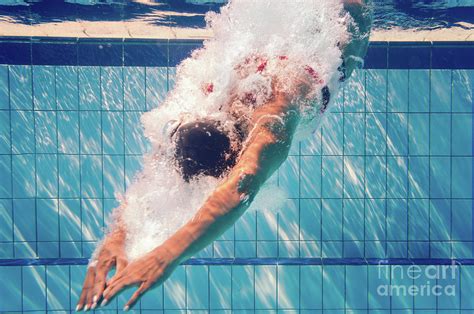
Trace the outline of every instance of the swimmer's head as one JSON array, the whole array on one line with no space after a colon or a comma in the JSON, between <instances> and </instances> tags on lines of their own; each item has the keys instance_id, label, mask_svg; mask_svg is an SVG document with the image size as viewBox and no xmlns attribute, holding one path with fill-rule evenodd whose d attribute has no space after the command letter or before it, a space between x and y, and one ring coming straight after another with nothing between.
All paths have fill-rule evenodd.
<instances>
[{"instance_id":1,"label":"swimmer's head","mask_svg":"<svg viewBox=\"0 0 474 314\"><path fill-rule=\"evenodd\" d=\"M206 120L202 121L188 123L180 126L176 132L176 143L175 158L177 166L182 174L183 178L187 181L199 175L207 175L215 177L221 176L225 171L229 169L235 164L237 153L232 147L230 138L221 128L218 122L211 120Z\"/></svg>"}]
</instances>

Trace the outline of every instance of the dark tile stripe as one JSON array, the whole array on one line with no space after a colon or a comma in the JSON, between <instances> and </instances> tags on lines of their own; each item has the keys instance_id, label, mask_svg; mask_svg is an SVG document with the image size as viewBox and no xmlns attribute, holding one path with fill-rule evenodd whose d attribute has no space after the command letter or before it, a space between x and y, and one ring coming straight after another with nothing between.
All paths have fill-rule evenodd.
<instances>
[{"instance_id":1,"label":"dark tile stripe","mask_svg":"<svg viewBox=\"0 0 474 314\"><path fill-rule=\"evenodd\" d=\"M27 37L2 37L0 41L0 64L67 65L123 66L175 66L190 55L196 49L202 47L202 40L173 40L135 39L106 39L48 38L35 37L31 39ZM365 58L365 68L372 69L474 69L474 42L438 42L432 43L418 42L371 42Z\"/></svg>"}]
</instances>

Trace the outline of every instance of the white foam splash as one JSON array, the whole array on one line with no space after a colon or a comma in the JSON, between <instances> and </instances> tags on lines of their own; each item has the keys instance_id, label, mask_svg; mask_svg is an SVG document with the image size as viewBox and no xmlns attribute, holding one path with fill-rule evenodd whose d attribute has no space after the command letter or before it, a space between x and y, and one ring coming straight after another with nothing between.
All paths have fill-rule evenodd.
<instances>
[{"instance_id":1,"label":"white foam splash","mask_svg":"<svg viewBox=\"0 0 474 314\"><path fill-rule=\"evenodd\" d=\"M145 132L152 144L152 151L144 157L144 168L123 196L127 203L120 215L127 229L127 254L130 259L135 259L159 245L191 218L218 183L219 179L204 177L187 184L170 164L173 153L173 147L168 135L175 121L205 117L217 119L225 126L232 123L225 109L232 97L238 97L250 92L255 96L255 107L265 102L271 95L272 84L278 82L277 87L281 89L295 89L293 82L303 75L307 75L306 65L316 70L319 82L313 83L315 101L300 104L304 116L300 134L316 129L321 119L319 95L322 87L326 85L334 92L338 83L341 54L338 44L347 40L347 28L348 16L343 13L341 1L299 0L234 0L221 9L220 14L211 12L206 15L208 25L215 35L178 66L175 88L169 94L163 104L142 116ZM264 187L253 207L276 208L275 187ZM262 61L259 57L268 61L265 70L257 73L254 66ZM251 56L250 66L245 65L243 61ZM212 92L205 92L209 84L213 85Z\"/></svg>"}]
</instances>

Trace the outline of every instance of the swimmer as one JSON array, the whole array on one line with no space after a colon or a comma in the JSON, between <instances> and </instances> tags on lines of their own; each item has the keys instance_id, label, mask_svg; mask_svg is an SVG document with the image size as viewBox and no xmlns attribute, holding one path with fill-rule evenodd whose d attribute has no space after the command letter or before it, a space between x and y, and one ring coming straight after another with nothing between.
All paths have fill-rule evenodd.
<instances>
[{"instance_id":1,"label":"swimmer","mask_svg":"<svg viewBox=\"0 0 474 314\"><path fill-rule=\"evenodd\" d=\"M319 86L321 112L325 111L331 97L330 89L322 82L316 69L304 65L301 74L293 82L277 76L272 77L271 95L263 105L256 106L249 117L239 109L254 105L260 95L250 93L243 95L235 93L225 108L235 122L230 130L211 118L180 122L170 133L170 139L175 145L174 158L176 167L185 181L191 184L201 176L209 176L220 178L219 184L192 218L160 245L146 254L132 261L128 261L124 243L127 237L126 226L119 221L103 241L93 262L89 265L76 311L94 309L99 305L105 305L125 287L139 286L126 304L124 310L128 310L144 292L153 286L162 284L179 264L200 251L235 223L249 206L264 183L279 167L287 157L295 131L301 120L301 113L294 100L311 97L311 86ZM367 48L371 22L370 8L363 0L344 0L344 7L354 20L356 25L349 26L352 41L338 44L342 53L341 82L349 77L355 68L360 66ZM284 68L290 60L284 55L271 57L251 54L233 70L244 78L251 73L259 73L271 66ZM209 94L213 92L214 86L212 82L203 87L203 93ZM112 267L116 268L115 275L107 281L107 275ZM292 87L283 90L279 88L282 84ZM125 200L121 206L127 205Z\"/></svg>"}]
</instances>

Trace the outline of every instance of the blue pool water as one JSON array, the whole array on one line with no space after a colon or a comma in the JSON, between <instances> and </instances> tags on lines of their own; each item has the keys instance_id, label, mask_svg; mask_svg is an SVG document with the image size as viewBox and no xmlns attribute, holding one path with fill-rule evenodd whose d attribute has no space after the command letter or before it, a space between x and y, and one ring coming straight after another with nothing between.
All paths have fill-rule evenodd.
<instances>
[{"instance_id":1,"label":"blue pool water","mask_svg":"<svg viewBox=\"0 0 474 314\"><path fill-rule=\"evenodd\" d=\"M372 43L366 61L366 68L356 73L337 97L337 102L326 123L312 138L294 144L288 159L272 179L287 191L289 198L279 211L248 211L230 230L185 265L180 266L168 281L146 294L134 309L138 312L195 313L259 312L268 313L474 313L473 160L473 113L474 65L468 57L474 50L474 45L467 43L416 44ZM74 309L85 273L87 259L102 235L105 218L116 205L114 193L124 191L141 165L141 157L148 147L139 123L140 114L158 105L172 87L176 66L199 42L179 42L63 41L4 39L0 44L0 232L0 312L69 312ZM455 294L384 295L379 288L385 285L454 287ZM127 291L99 312L118 312L132 292ZM451 263L451 258L457 262L452 274L432 277L433 271ZM420 276L413 275L410 264L419 267Z\"/></svg>"}]
</instances>

